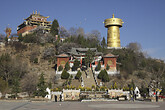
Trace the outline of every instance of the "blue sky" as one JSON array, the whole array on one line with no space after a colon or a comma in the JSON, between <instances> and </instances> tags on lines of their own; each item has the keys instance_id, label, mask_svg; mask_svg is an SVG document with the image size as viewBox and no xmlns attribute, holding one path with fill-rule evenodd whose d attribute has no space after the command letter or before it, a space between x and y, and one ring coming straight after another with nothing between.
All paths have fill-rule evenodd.
<instances>
[{"instance_id":1,"label":"blue sky","mask_svg":"<svg viewBox=\"0 0 165 110\"><path fill-rule=\"evenodd\" d=\"M115 14L115 17L123 19L124 23L122 28L120 28L120 32L121 44L124 48L128 43L133 42L137 42L141 44L144 51L147 51L150 56L156 58L165 59L165 28L164 29L165 23L165 0L1 0L0 3L1 4L0 9L0 33L5 34L4 32L5 28L9 25L12 29L12 33L16 33L16 29L18 25L22 23L24 18L27 18L33 11L37 10L41 14L45 16L50 16L47 21L52 21L55 19L57 19L60 25L65 27L67 30L71 27L80 27L84 28L85 32L89 32L93 30L97 30L101 32L102 37L107 37L107 30L104 26L103 21L108 18L111 18L113 13Z\"/></svg>"}]
</instances>

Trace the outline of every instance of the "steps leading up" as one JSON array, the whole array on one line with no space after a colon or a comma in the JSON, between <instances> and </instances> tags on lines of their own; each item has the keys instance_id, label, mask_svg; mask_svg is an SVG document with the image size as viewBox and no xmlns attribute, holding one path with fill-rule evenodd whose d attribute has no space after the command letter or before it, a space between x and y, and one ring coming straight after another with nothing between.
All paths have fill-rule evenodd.
<instances>
[{"instance_id":1,"label":"steps leading up","mask_svg":"<svg viewBox=\"0 0 165 110\"><path fill-rule=\"evenodd\" d=\"M85 71L82 71L82 76L84 84L84 87L90 87L91 89L92 85L95 85L96 86L95 82L92 71L93 70L89 69Z\"/></svg>"}]
</instances>

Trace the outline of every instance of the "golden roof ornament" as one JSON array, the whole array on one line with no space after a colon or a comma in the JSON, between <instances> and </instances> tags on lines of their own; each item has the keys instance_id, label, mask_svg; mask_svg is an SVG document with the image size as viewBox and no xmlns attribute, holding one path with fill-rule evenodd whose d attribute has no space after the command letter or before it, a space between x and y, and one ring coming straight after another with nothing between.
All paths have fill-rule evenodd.
<instances>
[{"instance_id":1,"label":"golden roof ornament","mask_svg":"<svg viewBox=\"0 0 165 110\"><path fill-rule=\"evenodd\" d=\"M114 16L114 14L113 12L112 18L116 18Z\"/></svg>"}]
</instances>

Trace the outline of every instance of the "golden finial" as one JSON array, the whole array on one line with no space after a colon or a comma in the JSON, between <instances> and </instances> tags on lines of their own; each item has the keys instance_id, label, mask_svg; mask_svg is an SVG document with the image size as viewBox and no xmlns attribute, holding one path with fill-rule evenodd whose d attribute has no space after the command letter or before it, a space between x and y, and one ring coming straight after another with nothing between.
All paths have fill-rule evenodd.
<instances>
[{"instance_id":1,"label":"golden finial","mask_svg":"<svg viewBox=\"0 0 165 110\"><path fill-rule=\"evenodd\" d=\"M114 16L114 14L113 12L112 18L116 18Z\"/></svg>"},{"instance_id":2,"label":"golden finial","mask_svg":"<svg viewBox=\"0 0 165 110\"><path fill-rule=\"evenodd\" d=\"M37 14L37 11L35 11L35 14Z\"/></svg>"},{"instance_id":3,"label":"golden finial","mask_svg":"<svg viewBox=\"0 0 165 110\"><path fill-rule=\"evenodd\" d=\"M34 15L34 10L33 13Z\"/></svg>"},{"instance_id":4,"label":"golden finial","mask_svg":"<svg viewBox=\"0 0 165 110\"><path fill-rule=\"evenodd\" d=\"M40 12L38 12L38 15L40 15Z\"/></svg>"}]
</instances>

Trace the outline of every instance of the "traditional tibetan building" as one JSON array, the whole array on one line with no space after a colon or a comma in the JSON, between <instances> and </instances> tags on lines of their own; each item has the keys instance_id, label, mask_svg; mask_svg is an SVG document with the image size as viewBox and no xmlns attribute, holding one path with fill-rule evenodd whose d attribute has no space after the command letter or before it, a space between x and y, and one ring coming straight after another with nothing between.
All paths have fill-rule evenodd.
<instances>
[{"instance_id":1,"label":"traditional tibetan building","mask_svg":"<svg viewBox=\"0 0 165 110\"><path fill-rule=\"evenodd\" d=\"M51 24L51 21L47 21L47 18L49 18L49 16L46 17L42 15L41 16L39 12L38 14L36 10L35 14L33 11L33 15L32 13L28 18L24 19L25 21L17 27L17 35L22 34L22 36L26 36L24 35L31 33L32 31L33 30L37 28L37 27L41 27L44 28L45 31L48 32L50 31L51 26L50 22Z\"/></svg>"},{"instance_id":2,"label":"traditional tibetan building","mask_svg":"<svg viewBox=\"0 0 165 110\"><path fill-rule=\"evenodd\" d=\"M64 68L66 63L69 62L71 68L74 65L74 63L73 65L75 59L76 59L81 62L80 63L81 67L85 66L84 65L84 61L86 54L86 53L89 49L95 54L94 59L90 65L93 69L94 70L100 61L101 67L102 69L106 69L108 63L109 68L111 68L107 71L109 75L110 74L119 74L119 71L117 71L117 57L119 57L110 53L105 55L102 54L104 53L98 52L96 48L72 48L71 51L64 54L61 54L56 56L57 60L57 70L58 72L58 68L60 65ZM99 72L98 73L96 72L95 74L98 74Z\"/></svg>"}]
</instances>

